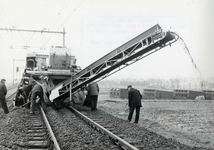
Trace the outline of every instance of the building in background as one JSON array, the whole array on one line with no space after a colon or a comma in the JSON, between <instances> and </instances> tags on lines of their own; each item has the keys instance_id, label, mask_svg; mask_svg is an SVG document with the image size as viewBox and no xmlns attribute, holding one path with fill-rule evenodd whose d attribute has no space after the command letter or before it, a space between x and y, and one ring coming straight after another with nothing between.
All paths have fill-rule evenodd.
<instances>
[{"instance_id":1,"label":"building in background","mask_svg":"<svg viewBox=\"0 0 214 150\"><path fill-rule=\"evenodd\" d=\"M204 96L205 96L205 100L213 100L214 98L214 90L203 90Z\"/></svg>"},{"instance_id":2,"label":"building in background","mask_svg":"<svg viewBox=\"0 0 214 150\"><path fill-rule=\"evenodd\" d=\"M115 98L128 99L128 90L123 88L114 88L110 89L110 96L111 98Z\"/></svg>"},{"instance_id":3,"label":"building in background","mask_svg":"<svg viewBox=\"0 0 214 150\"><path fill-rule=\"evenodd\" d=\"M173 94L174 92L173 98L176 99L194 99L198 96L204 95L203 91L197 90L193 90L179 89L174 89L174 90Z\"/></svg>"},{"instance_id":4,"label":"building in background","mask_svg":"<svg viewBox=\"0 0 214 150\"><path fill-rule=\"evenodd\" d=\"M143 91L143 98L146 99L173 99L173 90L163 89L148 88L144 88Z\"/></svg>"},{"instance_id":5,"label":"building in background","mask_svg":"<svg viewBox=\"0 0 214 150\"><path fill-rule=\"evenodd\" d=\"M199 98L200 99L199 97L204 97L203 100L213 100L214 98L214 90L202 90L204 91L199 90L181 89L176 89L172 90L168 89L148 88L143 88L143 92L142 93L143 99L177 99L182 100L189 99L194 100ZM128 91L127 89L119 88L114 88L110 89L110 97L112 98L116 98L127 99L128 97Z\"/></svg>"}]
</instances>

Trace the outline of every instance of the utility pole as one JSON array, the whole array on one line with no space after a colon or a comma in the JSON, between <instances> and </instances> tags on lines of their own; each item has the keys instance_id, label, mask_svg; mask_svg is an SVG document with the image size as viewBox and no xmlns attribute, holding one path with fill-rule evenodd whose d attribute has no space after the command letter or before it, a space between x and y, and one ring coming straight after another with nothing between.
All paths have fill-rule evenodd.
<instances>
[{"instance_id":1,"label":"utility pole","mask_svg":"<svg viewBox=\"0 0 214 150\"><path fill-rule=\"evenodd\" d=\"M0 30L9 31L17 31L28 32L32 32L47 33L52 33L63 34L63 47L65 47L65 37L66 31L65 33L65 28L63 28L63 32L56 31L52 31L40 30L32 30L20 29L6 28L0 28Z\"/></svg>"}]
</instances>

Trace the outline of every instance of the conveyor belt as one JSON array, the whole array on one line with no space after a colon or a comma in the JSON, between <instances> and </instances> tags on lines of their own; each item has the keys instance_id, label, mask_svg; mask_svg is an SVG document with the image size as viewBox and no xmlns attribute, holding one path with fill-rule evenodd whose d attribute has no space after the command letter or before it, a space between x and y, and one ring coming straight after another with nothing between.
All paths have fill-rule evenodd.
<instances>
[{"instance_id":1,"label":"conveyor belt","mask_svg":"<svg viewBox=\"0 0 214 150\"><path fill-rule=\"evenodd\" d=\"M80 87L84 86L92 82L97 82L124 68L137 61L159 50L168 45L177 41L178 37L177 35L170 31L164 32L161 27L157 24L141 34L129 41L107 54L90 65L76 74L70 78L62 82L52 89L51 92L50 99L52 102L56 100L63 100L68 97L69 97L70 93L70 87L72 84L72 88L71 92L74 93L78 91Z\"/></svg>"}]
</instances>

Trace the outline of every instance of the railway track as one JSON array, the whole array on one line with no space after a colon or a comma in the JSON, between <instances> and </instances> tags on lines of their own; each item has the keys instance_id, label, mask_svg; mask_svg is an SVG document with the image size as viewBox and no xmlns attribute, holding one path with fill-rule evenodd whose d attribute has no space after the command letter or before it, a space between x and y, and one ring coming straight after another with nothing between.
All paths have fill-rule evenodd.
<instances>
[{"instance_id":1,"label":"railway track","mask_svg":"<svg viewBox=\"0 0 214 150\"><path fill-rule=\"evenodd\" d=\"M36 106L36 110L35 115L31 115L29 114L25 128L27 128L27 135L28 139L27 144L20 146L24 149L33 150L48 150L52 149L56 150L60 150L60 147L52 130L50 124L42 107L37 104ZM7 101L8 107L13 107L13 98L14 98L16 93L17 87L13 87L9 89L8 88L8 93L6 97ZM14 109L22 109L18 107Z\"/></svg>"},{"instance_id":2,"label":"railway track","mask_svg":"<svg viewBox=\"0 0 214 150\"><path fill-rule=\"evenodd\" d=\"M27 121L27 127L26 125L27 130L28 140L27 149L55 149L59 150L61 148L60 147L54 135L50 125L45 114L43 110L40 106L37 106L36 114L31 116L30 114L29 117ZM108 137L116 144L123 149L128 150L137 150L138 148L132 145L134 141L127 141L123 139L125 137L122 135L117 136L113 129L111 126L105 125L105 121L100 119L95 118L91 119L70 106L69 109L70 110L76 114L82 119L86 122L92 127ZM8 92L7 101L11 103L9 104L12 105L13 97L15 96L16 90L16 86L15 88L11 88Z\"/></svg>"},{"instance_id":3,"label":"railway track","mask_svg":"<svg viewBox=\"0 0 214 150\"><path fill-rule=\"evenodd\" d=\"M60 147L57 141L53 132L46 116L41 106L37 106L37 108L38 114L36 111L36 114L29 117L28 124L28 135L29 139L28 144L28 148L29 150L42 149L49 149L60 150Z\"/></svg>"},{"instance_id":4,"label":"railway track","mask_svg":"<svg viewBox=\"0 0 214 150\"><path fill-rule=\"evenodd\" d=\"M7 101L11 101L14 97L16 93L17 89L17 86L15 86L8 88L8 89L6 97Z\"/></svg>"},{"instance_id":5,"label":"railway track","mask_svg":"<svg viewBox=\"0 0 214 150\"><path fill-rule=\"evenodd\" d=\"M41 108L42 107L37 107L36 114L32 116L33 115L28 114L30 110L23 108L18 112L11 111L10 116L6 116L6 126L11 125L17 122L26 129L25 130L16 128L15 126L15 130L20 130L19 134L25 136L27 133L27 143L23 138L19 140L25 143L17 141L11 144L9 142L10 148L14 145L19 148L32 150L41 149L83 149L110 149L108 150L117 149L133 150L140 149L171 149L175 150L180 149L184 150L192 148L172 140L161 137L161 136L139 127L138 125L127 122L124 120L119 120L99 110L92 112L89 110L78 109L78 111L74 108L69 106L69 109L64 109L56 110L48 106L46 114ZM1 145L5 147L7 146L0 141L0 148L1 150ZM52 129L50 128L50 124L53 129L55 134L54 136ZM9 117L15 116L18 120ZM12 130L13 132L14 128L7 131L7 133ZM50 122L48 124L47 116ZM71 114L69 110L73 110ZM23 115L22 118L18 116ZM55 137L56 135L58 142ZM16 115L17 113L20 115Z\"/></svg>"},{"instance_id":6,"label":"railway track","mask_svg":"<svg viewBox=\"0 0 214 150\"><path fill-rule=\"evenodd\" d=\"M103 119L97 118L95 115L93 118L89 118L86 114L86 113L84 114L80 112L73 107L71 106L66 107L73 112L82 119L93 128L97 130L101 133L107 136L108 137L116 144L121 148L125 150L138 150L138 148L143 148L139 145L137 145L138 143L139 142L132 139L127 138L127 136L122 134L117 135L117 133L115 129L108 123Z\"/></svg>"}]
</instances>

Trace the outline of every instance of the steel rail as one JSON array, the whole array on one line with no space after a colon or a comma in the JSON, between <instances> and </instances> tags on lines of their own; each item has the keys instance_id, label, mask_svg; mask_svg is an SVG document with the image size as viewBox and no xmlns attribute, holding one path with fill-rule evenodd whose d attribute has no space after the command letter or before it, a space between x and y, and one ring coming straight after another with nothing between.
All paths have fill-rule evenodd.
<instances>
[{"instance_id":1,"label":"steel rail","mask_svg":"<svg viewBox=\"0 0 214 150\"><path fill-rule=\"evenodd\" d=\"M13 96L17 91L18 90L15 90L17 87L18 86L14 86L7 89L7 95L4 97L7 99ZM13 93L10 92L11 90L12 92ZM15 91L13 91L14 89Z\"/></svg>"},{"instance_id":2,"label":"steel rail","mask_svg":"<svg viewBox=\"0 0 214 150\"><path fill-rule=\"evenodd\" d=\"M97 127L95 128L99 131L101 131L101 133L106 133L104 134L109 135L109 136L112 140L113 138L115 142L124 149L127 150L138 150L138 149L129 143L122 139L116 135L114 134L110 131L106 129L83 114L81 113L71 106L68 106L67 108L72 111L85 121L89 124L93 126L91 127Z\"/></svg>"},{"instance_id":3,"label":"steel rail","mask_svg":"<svg viewBox=\"0 0 214 150\"><path fill-rule=\"evenodd\" d=\"M50 125L48 120L43 109L42 109L40 105L39 108L42 114L42 116L47 128L53 142L55 147L55 150L61 150L59 145L53 132Z\"/></svg>"},{"instance_id":4,"label":"steel rail","mask_svg":"<svg viewBox=\"0 0 214 150\"><path fill-rule=\"evenodd\" d=\"M16 90L13 92L12 90L16 89L16 85L15 87L9 88L6 96L5 97L7 102L8 108L13 106L13 99L12 99L14 95L15 97L17 90ZM8 92L11 91L12 91L12 93Z\"/></svg>"},{"instance_id":5,"label":"steel rail","mask_svg":"<svg viewBox=\"0 0 214 150\"><path fill-rule=\"evenodd\" d=\"M16 91L10 94L11 95L6 96L6 99L9 99L16 94Z\"/></svg>"}]
</instances>

